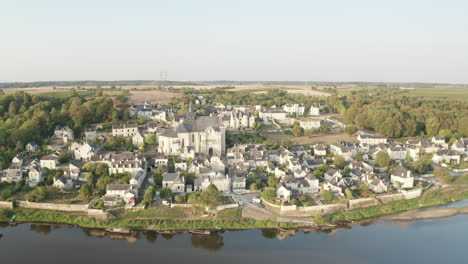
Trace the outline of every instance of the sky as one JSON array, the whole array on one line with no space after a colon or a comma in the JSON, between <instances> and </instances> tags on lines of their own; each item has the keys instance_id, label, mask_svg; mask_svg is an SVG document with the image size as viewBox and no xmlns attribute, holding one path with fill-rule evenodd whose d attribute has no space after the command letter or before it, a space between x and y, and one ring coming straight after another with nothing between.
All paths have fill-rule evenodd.
<instances>
[{"instance_id":1,"label":"sky","mask_svg":"<svg viewBox=\"0 0 468 264\"><path fill-rule=\"evenodd\" d=\"M167 79L181 81L226 80L249 81L367 81L468 83L468 0L289 0L124 0L0 0L0 82L21 81L81 80L159 80L161 72L167 72Z\"/></svg>"}]
</instances>

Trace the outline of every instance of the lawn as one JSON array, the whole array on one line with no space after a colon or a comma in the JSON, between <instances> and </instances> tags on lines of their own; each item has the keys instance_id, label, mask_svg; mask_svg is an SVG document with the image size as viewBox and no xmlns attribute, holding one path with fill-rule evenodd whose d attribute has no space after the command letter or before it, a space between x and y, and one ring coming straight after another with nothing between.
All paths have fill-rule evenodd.
<instances>
[{"instance_id":1,"label":"lawn","mask_svg":"<svg viewBox=\"0 0 468 264\"><path fill-rule=\"evenodd\" d=\"M403 90L405 91L401 94L408 96L425 97L437 98L441 99L454 100L468 100L466 96L468 92L468 88L414 88L416 89Z\"/></svg>"},{"instance_id":2,"label":"lawn","mask_svg":"<svg viewBox=\"0 0 468 264\"><path fill-rule=\"evenodd\" d=\"M232 219L241 218L243 209L241 208L232 208L230 209L226 209L221 211L217 213L217 219Z\"/></svg>"}]
</instances>

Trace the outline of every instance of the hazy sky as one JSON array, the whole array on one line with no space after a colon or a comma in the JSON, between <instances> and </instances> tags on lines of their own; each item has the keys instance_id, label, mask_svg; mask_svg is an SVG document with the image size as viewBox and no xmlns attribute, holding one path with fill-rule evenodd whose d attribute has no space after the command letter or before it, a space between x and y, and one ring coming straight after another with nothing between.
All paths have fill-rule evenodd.
<instances>
[{"instance_id":1,"label":"hazy sky","mask_svg":"<svg viewBox=\"0 0 468 264\"><path fill-rule=\"evenodd\" d=\"M0 0L0 81L75 80L104 80L159 79L160 71L167 71L169 80L240 80L401 81L468 83L468 0L320 0L164 0L124 0Z\"/></svg>"}]
</instances>

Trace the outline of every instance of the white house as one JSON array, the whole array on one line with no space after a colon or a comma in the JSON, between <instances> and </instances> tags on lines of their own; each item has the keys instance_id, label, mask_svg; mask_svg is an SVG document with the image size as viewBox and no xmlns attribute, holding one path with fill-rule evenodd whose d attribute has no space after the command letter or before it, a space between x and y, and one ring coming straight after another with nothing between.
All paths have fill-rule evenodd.
<instances>
[{"instance_id":1,"label":"white house","mask_svg":"<svg viewBox=\"0 0 468 264\"><path fill-rule=\"evenodd\" d=\"M55 155L46 155L48 156L43 156L40 160L40 166L43 168L47 168L53 170L51 169L56 169L56 168L59 164L58 157Z\"/></svg>"},{"instance_id":2,"label":"white house","mask_svg":"<svg viewBox=\"0 0 468 264\"><path fill-rule=\"evenodd\" d=\"M37 151L38 150L38 146L36 142L32 141L34 142L28 142L30 143L26 144L25 149L28 153L33 153Z\"/></svg>"},{"instance_id":3,"label":"white house","mask_svg":"<svg viewBox=\"0 0 468 264\"><path fill-rule=\"evenodd\" d=\"M410 170L408 170L402 166L400 166L393 170L391 174L391 180L392 184L400 188L409 189L409 188L413 188L414 182L414 178Z\"/></svg>"},{"instance_id":4,"label":"white house","mask_svg":"<svg viewBox=\"0 0 468 264\"><path fill-rule=\"evenodd\" d=\"M142 134L139 131L135 133L132 138L132 144L136 147L142 147L140 146L144 145L144 139L145 139Z\"/></svg>"},{"instance_id":5,"label":"white house","mask_svg":"<svg viewBox=\"0 0 468 264\"><path fill-rule=\"evenodd\" d=\"M459 153L453 150L444 149L440 149L442 150L439 150L433 155L432 160L435 163L444 162L450 164L459 164L461 159L461 157Z\"/></svg>"},{"instance_id":6,"label":"white house","mask_svg":"<svg viewBox=\"0 0 468 264\"><path fill-rule=\"evenodd\" d=\"M359 134L357 138L358 141L362 144L368 144L372 145L379 144L384 143L382 144L387 144L387 138L386 138L382 136L367 135L363 135Z\"/></svg>"},{"instance_id":7,"label":"white house","mask_svg":"<svg viewBox=\"0 0 468 264\"><path fill-rule=\"evenodd\" d=\"M283 106L283 110L289 114L290 115L296 114L296 116L301 116L304 114L305 110L305 106L302 104L287 104Z\"/></svg>"},{"instance_id":8,"label":"white house","mask_svg":"<svg viewBox=\"0 0 468 264\"><path fill-rule=\"evenodd\" d=\"M318 130L322 124L322 121L317 119L312 119L308 120L299 120L299 126L305 130Z\"/></svg>"},{"instance_id":9,"label":"white house","mask_svg":"<svg viewBox=\"0 0 468 264\"><path fill-rule=\"evenodd\" d=\"M173 193L184 193L185 191L185 178L181 174L177 172L178 173L164 173L163 175L163 179L162 186L170 188Z\"/></svg>"},{"instance_id":10,"label":"white house","mask_svg":"<svg viewBox=\"0 0 468 264\"><path fill-rule=\"evenodd\" d=\"M290 200L292 195L292 191L287 188L282 184L281 184L277 186L276 193L277 197L276 195L277 200L281 201L285 201L286 202Z\"/></svg>"},{"instance_id":11,"label":"white house","mask_svg":"<svg viewBox=\"0 0 468 264\"><path fill-rule=\"evenodd\" d=\"M387 150L387 152L392 160L405 160L408 155L407 152L406 148L402 147L389 147Z\"/></svg>"},{"instance_id":12,"label":"white house","mask_svg":"<svg viewBox=\"0 0 468 264\"><path fill-rule=\"evenodd\" d=\"M314 116L319 116L320 114L320 109L319 107L311 106L309 111L309 115Z\"/></svg>"}]
</instances>

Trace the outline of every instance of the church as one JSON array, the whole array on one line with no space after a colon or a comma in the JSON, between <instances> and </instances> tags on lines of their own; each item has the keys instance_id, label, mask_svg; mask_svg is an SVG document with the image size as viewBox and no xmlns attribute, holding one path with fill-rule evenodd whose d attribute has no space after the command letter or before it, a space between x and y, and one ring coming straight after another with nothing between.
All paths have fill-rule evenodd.
<instances>
[{"instance_id":1,"label":"church","mask_svg":"<svg viewBox=\"0 0 468 264\"><path fill-rule=\"evenodd\" d=\"M203 153L210 156L216 155L219 156L224 155L225 151L225 128L223 127L221 118L217 116L198 116L192 112L190 103L189 111L186 116L178 122L174 123L173 126L162 131L157 135L158 145L158 152L167 155L179 155L186 156L187 153Z\"/></svg>"}]
</instances>

